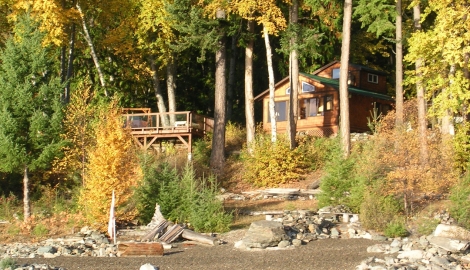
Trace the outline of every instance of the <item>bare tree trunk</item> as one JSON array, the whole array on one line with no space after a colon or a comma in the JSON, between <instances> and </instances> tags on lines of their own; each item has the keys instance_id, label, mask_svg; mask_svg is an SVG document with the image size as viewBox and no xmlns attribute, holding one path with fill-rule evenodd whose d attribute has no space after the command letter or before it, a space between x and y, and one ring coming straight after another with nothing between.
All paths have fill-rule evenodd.
<instances>
[{"instance_id":1,"label":"bare tree trunk","mask_svg":"<svg viewBox=\"0 0 470 270\"><path fill-rule=\"evenodd\" d=\"M94 48L94 46L91 37L87 28L84 14L79 4L77 2L76 6L78 11L81 17L81 20L84 33L84 37L90 49L90 52L93 60L99 77L100 83L100 85L104 88L105 94L105 96L109 96L108 95L106 88L106 83L103 72L102 71L99 62L98 57Z\"/></svg>"},{"instance_id":2,"label":"bare tree trunk","mask_svg":"<svg viewBox=\"0 0 470 270\"><path fill-rule=\"evenodd\" d=\"M426 101L424 96L425 92L424 86L422 80L422 76L421 69L424 64L423 59L418 59L415 64L417 80L416 84L417 94L418 118L418 127L420 142L420 162L421 166L426 166L428 158L427 139L427 132L426 109ZM415 31L421 31L420 14L420 7L418 2L413 8L414 24Z\"/></svg>"},{"instance_id":3,"label":"bare tree trunk","mask_svg":"<svg viewBox=\"0 0 470 270\"><path fill-rule=\"evenodd\" d=\"M149 56L148 59L149 59L150 65L152 72L152 76L154 92L157 100L157 107L160 113L162 113L160 116L163 126L169 126L169 123L168 118L164 113L167 112L167 108L166 108L161 88L160 83L157 72L158 71L156 65L155 60L153 56Z\"/></svg>"},{"instance_id":4,"label":"bare tree trunk","mask_svg":"<svg viewBox=\"0 0 470 270\"><path fill-rule=\"evenodd\" d=\"M24 222L27 222L29 219L31 215L30 201L29 194L29 185L28 168L26 165L24 169L23 188L23 192L24 216Z\"/></svg>"},{"instance_id":5,"label":"bare tree trunk","mask_svg":"<svg viewBox=\"0 0 470 270\"><path fill-rule=\"evenodd\" d=\"M291 38L290 45L293 48L290 53L290 88L291 90L289 96L289 115L288 132L290 144L290 148L293 149L297 146L296 144L296 140L298 113L299 75L298 55L297 50L295 47L297 44L297 36L295 35ZM291 8L290 16L291 24L296 25L298 21L298 11L299 5L298 0L293 0Z\"/></svg>"},{"instance_id":6,"label":"bare tree trunk","mask_svg":"<svg viewBox=\"0 0 470 270\"><path fill-rule=\"evenodd\" d=\"M350 124L349 113L348 80L349 53L350 47L351 18L352 16L352 0L345 0L344 9L343 25L342 42L341 54L340 75L340 88L339 92L340 98L340 127L341 139L344 157L348 157L350 153Z\"/></svg>"},{"instance_id":7,"label":"bare tree trunk","mask_svg":"<svg viewBox=\"0 0 470 270\"><path fill-rule=\"evenodd\" d=\"M72 76L73 72L74 49L75 42L76 26L74 23L73 23L71 27L71 32L69 44L69 49L68 58L67 69L66 80L65 95L64 99L66 103L69 103L70 99L70 80Z\"/></svg>"},{"instance_id":8,"label":"bare tree trunk","mask_svg":"<svg viewBox=\"0 0 470 270\"><path fill-rule=\"evenodd\" d=\"M404 110L403 105L404 101L403 92L403 58L402 35L402 5L401 0L397 0L396 7L397 14L396 21L396 126L399 127L403 125Z\"/></svg>"},{"instance_id":9,"label":"bare tree trunk","mask_svg":"<svg viewBox=\"0 0 470 270\"><path fill-rule=\"evenodd\" d=\"M235 84L236 59L237 55L237 42L238 38L236 34L232 36L231 45L231 54L229 68L229 74L227 92L227 104L226 121L232 120L233 100Z\"/></svg>"},{"instance_id":10,"label":"bare tree trunk","mask_svg":"<svg viewBox=\"0 0 470 270\"><path fill-rule=\"evenodd\" d=\"M266 49L267 61L268 70L269 84L269 108L271 124L271 140L274 144L277 139L276 114L275 109L275 102L274 98L275 92L275 83L273 67L272 60L272 52L267 28L263 26L264 37Z\"/></svg>"},{"instance_id":11,"label":"bare tree trunk","mask_svg":"<svg viewBox=\"0 0 470 270\"><path fill-rule=\"evenodd\" d=\"M174 56L175 55L172 55L169 60L169 61L167 65L167 80L168 102L168 111L171 112L176 112L176 102L175 98L176 82L175 80L176 76L176 60ZM174 114L170 114L170 124L173 126L176 120Z\"/></svg>"},{"instance_id":12,"label":"bare tree trunk","mask_svg":"<svg viewBox=\"0 0 470 270\"><path fill-rule=\"evenodd\" d=\"M210 161L210 165L211 169L217 172L221 172L223 168L224 162L225 133L226 93L226 76L225 74L226 58L225 37L221 37L219 41L219 48L216 54L215 88L214 124L214 127L212 143L212 149Z\"/></svg>"},{"instance_id":13,"label":"bare tree trunk","mask_svg":"<svg viewBox=\"0 0 470 270\"><path fill-rule=\"evenodd\" d=\"M253 80L253 53L254 43L253 39L250 39L247 44L245 51L245 112L246 122L247 144L251 152L252 150L252 143L255 138L255 131L254 108ZM253 34L254 30L254 21L250 20L248 23L248 32Z\"/></svg>"}]
</instances>

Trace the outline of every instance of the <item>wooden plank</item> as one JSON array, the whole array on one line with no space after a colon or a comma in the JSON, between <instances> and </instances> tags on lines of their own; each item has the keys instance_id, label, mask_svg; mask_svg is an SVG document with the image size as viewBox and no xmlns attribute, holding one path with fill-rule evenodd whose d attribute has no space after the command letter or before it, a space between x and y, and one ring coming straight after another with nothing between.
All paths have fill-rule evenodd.
<instances>
[{"instance_id":1,"label":"wooden plank","mask_svg":"<svg viewBox=\"0 0 470 270\"><path fill-rule=\"evenodd\" d=\"M145 243L141 242L125 242L118 244L118 256L122 257L137 256L163 256L164 250L162 243L154 242Z\"/></svg>"},{"instance_id":2,"label":"wooden plank","mask_svg":"<svg viewBox=\"0 0 470 270\"><path fill-rule=\"evenodd\" d=\"M200 243L209 245L213 246L218 244L218 240L216 238L208 236L186 229L184 229L181 236L186 239L195 241Z\"/></svg>"}]
</instances>

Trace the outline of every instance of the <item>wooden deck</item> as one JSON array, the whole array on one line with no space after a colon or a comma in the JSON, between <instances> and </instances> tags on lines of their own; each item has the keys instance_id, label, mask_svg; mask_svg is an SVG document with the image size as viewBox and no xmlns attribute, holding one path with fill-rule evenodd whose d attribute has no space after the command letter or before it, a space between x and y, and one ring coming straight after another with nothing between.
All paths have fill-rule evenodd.
<instances>
[{"instance_id":1,"label":"wooden deck","mask_svg":"<svg viewBox=\"0 0 470 270\"><path fill-rule=\"evenodd\" d=\"M213 130L213 119L188 111L169 113L151 113L149 108L133 108L131 109L123 109L123 114L125 126L131 129L131 133L135 143L143 149L148 149L152 146L154 147L161 146L161 143L166 140L178 139L188 150L189 155L192 151L192 143L193 137L202 137Z\"/></svg>"}]
</instances>

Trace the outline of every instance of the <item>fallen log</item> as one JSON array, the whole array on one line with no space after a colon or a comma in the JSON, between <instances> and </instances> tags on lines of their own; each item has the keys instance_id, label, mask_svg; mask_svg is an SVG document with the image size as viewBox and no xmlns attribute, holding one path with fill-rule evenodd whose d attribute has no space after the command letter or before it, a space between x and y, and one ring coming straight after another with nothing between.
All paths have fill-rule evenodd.
<instances>
[{"instance_id":1,"label":"fallen log","mask_svg":"<svg viewBox=\"0 0 470 270\"><path fill-rule=\"evenodd\" d=\"M209 245L214 246L218 244L218 240L214 237L207 236L193 231L192 230L184 229L181 235L183 238L197 242Z\"/></svg>"},{"instance_id":2,"label":"fallen log","mask_svg":"<svg viewBox=\"0 0 470 270\"><path fill-rule=\"evenodd\" d=\"M164 230L168 227L168 221L164 220L163 220L148 233L143 237L141 241L150 241L154 239L157 236Z\"/></svg>"},{"instance_id":3,"label":"fallen log","mask_svg":"<svg viewBox=\"0 0 470 270\"><path fill-rule=\"evenodd\" d=\"M135 256L163 256L164 250L162 243L156 242L126 242L118 244L118 256L122 257Z\"/></svg>"}]
</instances>

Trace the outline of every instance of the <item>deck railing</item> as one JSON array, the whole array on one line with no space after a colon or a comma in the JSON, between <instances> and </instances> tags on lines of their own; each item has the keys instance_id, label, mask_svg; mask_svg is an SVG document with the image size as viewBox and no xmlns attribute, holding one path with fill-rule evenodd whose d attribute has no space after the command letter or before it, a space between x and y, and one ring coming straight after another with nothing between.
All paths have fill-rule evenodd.
<instances>
[{"instance_id":1,"label":"deck railing","mask_svg":"<svg viewBox=\"0 0 470 270\"><path fill-rule=\"evenodd\" d=\"M184 111L182 112L152 113L148 112L143 113L123 114L124 121L124 125L131 129L132 134L149 134L184 133L194 133L199 135L203 135L213 130L213 119L188 111Z\"/></svg>"}]
</instances>

